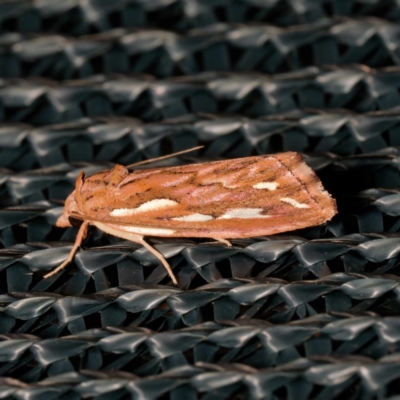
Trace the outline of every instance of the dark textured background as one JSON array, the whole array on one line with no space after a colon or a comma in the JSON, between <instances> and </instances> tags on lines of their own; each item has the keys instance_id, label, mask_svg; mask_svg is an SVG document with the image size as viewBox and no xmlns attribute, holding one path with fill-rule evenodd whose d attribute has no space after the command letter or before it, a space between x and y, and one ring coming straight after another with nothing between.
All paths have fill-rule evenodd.
<instances>
[{"instance_id":1,"label":"dark textured background","mask_svg":"<svg viewBox=\"0 0 400 400\"><path fill-rule=\"evenodd\" d=\"M0 399L13 400L145 399L186 400L338 400L400 399L400 2L393 0L114 0L41 0L0 0ZM166 154L203 144L205 149L155 165L172 165L293 150L300 152L338 202L339 214L326 225L270 237L234 240L232 249L201 239L148 239L170 262L180 282L175 288L158 260L141 246L104 234L94 228L69 267L47 281L41 277L65 259L78 230L55 228L55 223L81 169L89 173Z\"/></svg>"}]
</instances>

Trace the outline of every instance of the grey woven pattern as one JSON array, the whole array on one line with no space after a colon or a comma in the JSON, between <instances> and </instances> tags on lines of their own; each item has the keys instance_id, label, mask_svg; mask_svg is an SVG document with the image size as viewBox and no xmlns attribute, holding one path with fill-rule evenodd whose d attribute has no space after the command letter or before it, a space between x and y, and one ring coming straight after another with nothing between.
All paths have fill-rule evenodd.
<instances>
[{"instance_id":1,"label":"grey woven pattern","mask_svg":"<svg viewBox=\"0 0 400 400\"><path fill-rule=\"evenodd\" d=\"M7 0L0 2L0 398L7 400L125 400L129 399L192 400L290 400L385 399L398 400L400 371L400 162L400 133L399 2L392 0L294 0L274 1L238 0L174 0L60 1ZM158 162L153 166L168 166L297 150L337 201L339 213L327 224L274 236L232 240L232 247L204 239L145 238L168 260L179 281L175 287L160 262L144 247L106 234L93 227L68 268L48 279L42 277L68 257L78 228L58 229L55 224L81 170L88 174L161 156L199 145L205 146L193 153Z\"/></svg>"},{"instance_id":2,"label":"grey woven pattern","mask_svg":"<svg viewBox=\"0 0 400 400\"><path fill-rule=\"evenodd\" d=\"M374 112L357 115L336 111L320 113L310 109L309 112L298 112L289 116L275 115L254 119L238 116L187 115L179 119L148 123L136 119L124 117L88 117L62 124L34 127L27 124L10 123L0 126L0 138L3 155L0 159L0 166L18 171L50 166L63 162L86 162L107 161L128 164L137 161L142 157L150 158L157 155L161 145L169 145L173 152L201 144L206 146L203 153L205 157L241 156L293 150L311 152L329 152L344 156L380 150L400 145L399 133L400 117L394 112L381 113Z\"/></svg>"},{"instance_id":3,"label":"grey woven pattern","mask_svg":"<svg viewBox=\"0 0 400 400\"><path fill-rule=\"evenodd\" d=\"M0 54L1 72L3 76L18 77L22 74L59 79L84 78L101 73L107 74L112 73L130 74L135 73L149 73L160 78L183 74L191 75L207 71L258 71L266 73L276 73L299 69L314 65L337 65L355 63L361 63L370 67L397 66L400 62L399 44L397 40L400 30L399 24L371 18L341 22L325 20L314 25L280 28L272 25L250 26L238 26L230 24L211 26L181 34L160 30L132 31L125 29L118 29L104 33L76 38L58 35L39 36L30 34L5 34L0 36Z\"/></svg>"},{"instance_id":4,"label":"grey woven pattern","mask_svg":"<svg viewBox=\"0 0 400 400\"><path fill-rule=\"evenodd\" d=\"M24 80L5 79L0 82L0 115L3 120L9 122L22 122L38 125L45 125L68 121L88 116L124 115L138 118L147 122L179 117L194 113L210 113L241 114L251 118L281 113L291 113L295 111L309 108L346 109L356 112L365 112L389 110L396 112L399 102L399 71L395 69L373 71L360 68L321 69L312 67L298 71L282 74L278 76L269 76L258 74L206 73L190 77L182 77L159 80L147 76L123 77L119 76L111 78L103 76L98 76L83 80L61 82L33 79Z\"/></svg>"},{"instance_id":5,"label":"grey woven pattern","mask_svg":"<svg viewBox=\"0 0 400 400\"><path fill-rule=\"evenodd\" d=\"M385 18L391 21L398 21L400 17L398 1L392 0L358 0L346 2L339 0L323 0L319 1L309 0L299 2L295 0L271 1L243 0L216 0L212 1L202 0L154 0L150 1L136 0L117 0L112 2L73 0L66 2L23 0L4 0L0 5L0 27L5 32L62 32L72 35L83 35L93 32L101 32L120 27L161 28L177 31L185 31L192 28L199 28L214 24L227 22L250 23L258 22L283 26L289 26L323 21L330 17L354 17L369 16Z\"/></svg>"}]
</instances>

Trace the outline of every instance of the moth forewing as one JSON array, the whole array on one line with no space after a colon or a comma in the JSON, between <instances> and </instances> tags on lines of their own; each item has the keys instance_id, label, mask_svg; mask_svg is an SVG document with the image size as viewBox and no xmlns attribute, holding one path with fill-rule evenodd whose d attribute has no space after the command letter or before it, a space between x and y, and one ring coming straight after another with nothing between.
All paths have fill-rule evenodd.
<instances>
[{"instance_id":1,"label":"moth forewing","mask_svg":"<svg viewBox=\"0 0 400 400\"><path fill-rule=\"evenodd\" d=\"M164 257L144 240L144 236L213 238L229 245L228 239L269 235L322 224L331 219L336 213L336 202L323 188L320 180L297 153L289 152L275 155L251 157L231 160L130 172L119 164L111 170L100 172L86 178L81 174L77 179L75 191L67 198L63 214L57 222L57 226L68 226L70 216L77 215L89 225L93 225L110 234L142 244L162 262L175 284L176 279ZM80 231L69 259L77 249L84 238L84 232Z\"/></svg>"}]
</instances>

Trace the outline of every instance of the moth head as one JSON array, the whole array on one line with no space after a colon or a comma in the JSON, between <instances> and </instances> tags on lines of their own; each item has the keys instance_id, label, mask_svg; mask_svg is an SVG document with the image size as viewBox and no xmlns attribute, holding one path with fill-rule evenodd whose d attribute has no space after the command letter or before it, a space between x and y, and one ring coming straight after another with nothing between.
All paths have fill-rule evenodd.
<instances>
[{"instance_id":1,"label":"moth head","mask_svg":"<svg viewBox=\"0 0 400 400\"><path fill-rule=\"evenodd\" d=\"M75 197L75 191L73 191L67 198L65 202L63 213L59 218L56 223L57 228L58 227L62 227L63 228L72 226L70 222L70 216L75 213L79 213L78 205L77 205Z\"/></svg>"},{"instance_id":2,"label":"moth head","mask_svg":"<svg viewBox=\"0 0 400 400\"><path fill-rule=\"evenodd\" d=\"M87 211L91 209L100 208L109 203L112 199L113 195L113 191L129 172L126 168L120 165L116 165L113 169L96 173L86 178L83 170L76 179L75 189L68 197L65 203L62 216L57 221L56 226L61 227L68 227L72 226L70 222L70 217L77 217L77 215L87 215Z\"/></svg>"},{"instance_id":3,"label":"moth head","mask_svg":"<svg viewBox=\"0 0 400 400\"><path fill-rule=\"evenodd\" d=\"M78 175L76 182L75 189L67 198L64 205L63 213L56 223L56 227L71 227L72 225L70 222L70 217L77 213L79 214L80 204L82 202L81 197L79 194L80 193L85 180L85 175L83 171Z\"/></svg>"}]
</instances>

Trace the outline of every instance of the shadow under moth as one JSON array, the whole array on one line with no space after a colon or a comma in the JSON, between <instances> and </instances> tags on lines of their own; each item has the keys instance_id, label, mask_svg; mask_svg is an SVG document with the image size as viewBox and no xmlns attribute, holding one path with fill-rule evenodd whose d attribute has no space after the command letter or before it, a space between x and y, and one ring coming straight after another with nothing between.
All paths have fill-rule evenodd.
<instances>
[{"instance_id":1,"label":"shadow under moth","mask_svg":"<svg viewBox=\"0 0 400 400\"><path fill-rule=\"evenodd\" d=\"M82 220L73 248L65 262L44 277L52 276L68 264L87 235L88 226L92 225L109 234L141 244L157 257L167 270L174 284L178 283L166 259L153 247L144 240L144 236L210 238L231 246L227 239L252 237L275 234L322 224L330 220L336 213L336 202L323 187L319 179L298 153L287 152L279 154L258 156L173 167L155 168L130 172L126 167L117 164L113 169L100 172L88 177L83 172L77 177L75 190L67 197L62 215L57 222L57 227L70 227L70 217Z\"/></svg>"}]
</instances>

